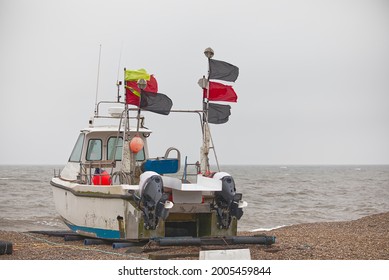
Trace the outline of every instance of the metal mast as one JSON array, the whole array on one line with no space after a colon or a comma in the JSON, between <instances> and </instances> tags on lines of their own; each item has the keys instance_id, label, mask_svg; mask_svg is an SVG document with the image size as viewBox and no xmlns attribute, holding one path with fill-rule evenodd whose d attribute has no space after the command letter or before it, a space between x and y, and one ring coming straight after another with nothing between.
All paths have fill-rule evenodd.
<instances>
[{"instance_id":1,"label":"metal mast","mask_svg":"<svg viewBox=\"0 0 389 280\"><path fill-rule=\"evenodd\" d=\"M202 127L203 131L203 144L201 148L200 154L200 163L201 171L205 174L210 173L209 154L209 149L213 149L218 170L219 172L220 169L217 157L212 138L209 127L208 119L209 101L209 86L210 70L211 72L210 65L210 59L214 56L214 52L212 48L206 48L204 52L205 55L208 59L208 76L206 80L204 76L202 80L202 85L206 90L206 97L203 97L203 105L204 107ZM209 145L212 144L212 146Z\"/></svg>"}]
</instances>

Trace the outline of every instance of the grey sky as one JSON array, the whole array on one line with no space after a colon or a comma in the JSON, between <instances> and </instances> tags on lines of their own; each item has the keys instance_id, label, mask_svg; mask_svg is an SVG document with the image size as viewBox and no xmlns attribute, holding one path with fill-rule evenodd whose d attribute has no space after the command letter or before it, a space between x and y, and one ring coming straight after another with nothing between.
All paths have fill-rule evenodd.
<instances>
[{"instance_id":1,"label":"grey sky","mask_svg":"<svg viewBox=\"0 0 389 280\"><path fill-rule=\"evenodd\" d=\"M389 164L389 2L384 0L316 1L202 1L56 1L0 0L0 125L1 131L0 164L64 164L68 158L80 129L86 126L94 108L99 45L102 45L99 99L115 99L117 72L122 80L124 67L131 69L145 68L157 78L160 92L169 95L176 109L201 109L201 90L196 81L207 72L207 62L202 50L210 46L215 50L215 59L226 61L240 67L240 75L234 87L238 95L238 103L232 105L232 114L227 124L211 126L220 163L231 164ZM168 147L175 146L193 162L199 157L200 133L198 121L195 117L171 115L167 117L144 112L147 119L147 126L156 132L150 139L151 156L162 156ZM119 66L120 48L123 55Z\"/></svg>"}]
</instances>

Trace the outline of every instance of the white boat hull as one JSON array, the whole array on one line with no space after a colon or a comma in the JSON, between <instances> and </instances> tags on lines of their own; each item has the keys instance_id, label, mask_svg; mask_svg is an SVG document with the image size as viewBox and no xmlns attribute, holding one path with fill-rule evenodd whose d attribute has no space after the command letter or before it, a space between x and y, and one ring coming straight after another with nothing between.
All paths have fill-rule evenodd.
<instances>
[{"instance_id":1,"label":"white boat hull","mask_svg":"<svg viewBox=\"0 0 389 280\"><path fill-rule=\"evenodd\" d=\"M143 222L142 213L136 208L131 200L130 196L124 193L128 190L120 186L104 186L100 187L92 186L81 186L78 184L65 182L55 177L51 182L56 209L66 225L72 230L82 235L99 238L110 239L143 239L143 232L140 233L136 224ZM146 238L148 238L154 233L150 232ZM132 227L130 221L136 222ZM159 230L154 230L156 234Z\"/></svg>"},{"instance_id":2,"label":"white boat hull","mask_svg":"<svg viewBox=\"0 0 389 280\"><path fill-rule=\"evenodd\" d=\"M199 236L232 236L237 234L237 221L234 217L230 227L222 230L218 225L216 213L207 202L202 201L206 195L222 188L219 180L199 176L197 184L181 184L180 180L168 177L162 176L163 180L172 190L171 194L174 199L174 206L169 211L169 217L165 220L160 219L156 228L150 229L145 226L144 212L140 209L138 204L133 197L133 193L139 191L139 185L117 185L105 186L83 185L63 180L58 177L53 178L51 182L56 209L66 225L73 231L81 235L98 238L109 239L142 240L157 237L186 235Z\"/></svg>"}]
</instances>

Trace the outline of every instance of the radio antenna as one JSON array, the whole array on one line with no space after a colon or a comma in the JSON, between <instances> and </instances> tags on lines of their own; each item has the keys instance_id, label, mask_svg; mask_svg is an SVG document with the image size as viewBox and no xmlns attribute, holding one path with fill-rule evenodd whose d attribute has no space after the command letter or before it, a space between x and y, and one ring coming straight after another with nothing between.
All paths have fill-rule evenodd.
<instances>
[{"instance_id":1,"label":"radio antenna","mask_svg":"<svg viewBox=\"0 0 389 280\"><path fill-rule=\"evenodd\" d=\"M119 81L119 74L121 61L123 45L123 41L122 40L121 45L119 59L118 63L117 78L117 84L116 82L118 92L117 93L117 102L120 102L120 97L121 99L120 92L120 87L122 83L123 82Z\"/></svg>"},{"instance_id":2,"label":"radio antenna","mask_svg":"<svg viewBox=\"0 0 389 280\"><path fill-rule=\"evenodd\" d=\"M98 111L97 105L98 107L97 103L98 97L99 81L100 69L101 53L102 46L100 43L99 48L99 57L98 61L97 78L96 90L95 105L95 110L94 112L96 117L97 113L97 109Z\"/></svg>"}]
</instances>

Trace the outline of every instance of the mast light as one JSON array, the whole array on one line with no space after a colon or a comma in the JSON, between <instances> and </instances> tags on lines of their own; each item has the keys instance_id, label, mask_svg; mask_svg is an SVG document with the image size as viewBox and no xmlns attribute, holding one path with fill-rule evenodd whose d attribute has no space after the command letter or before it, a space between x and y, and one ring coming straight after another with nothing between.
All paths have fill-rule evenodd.
<instances>
[{"instance_id":1,"label":"mast light","mask_svg":"<svg viewBox=\"0 0 389 280\"><path fill-rule=\"evenodd\" d=\"M209 48L206 48L204 52L205 56L209 59L213 57L214 56L214 52L212 48L208 47Z\"/></svg>"}]
</instances>

